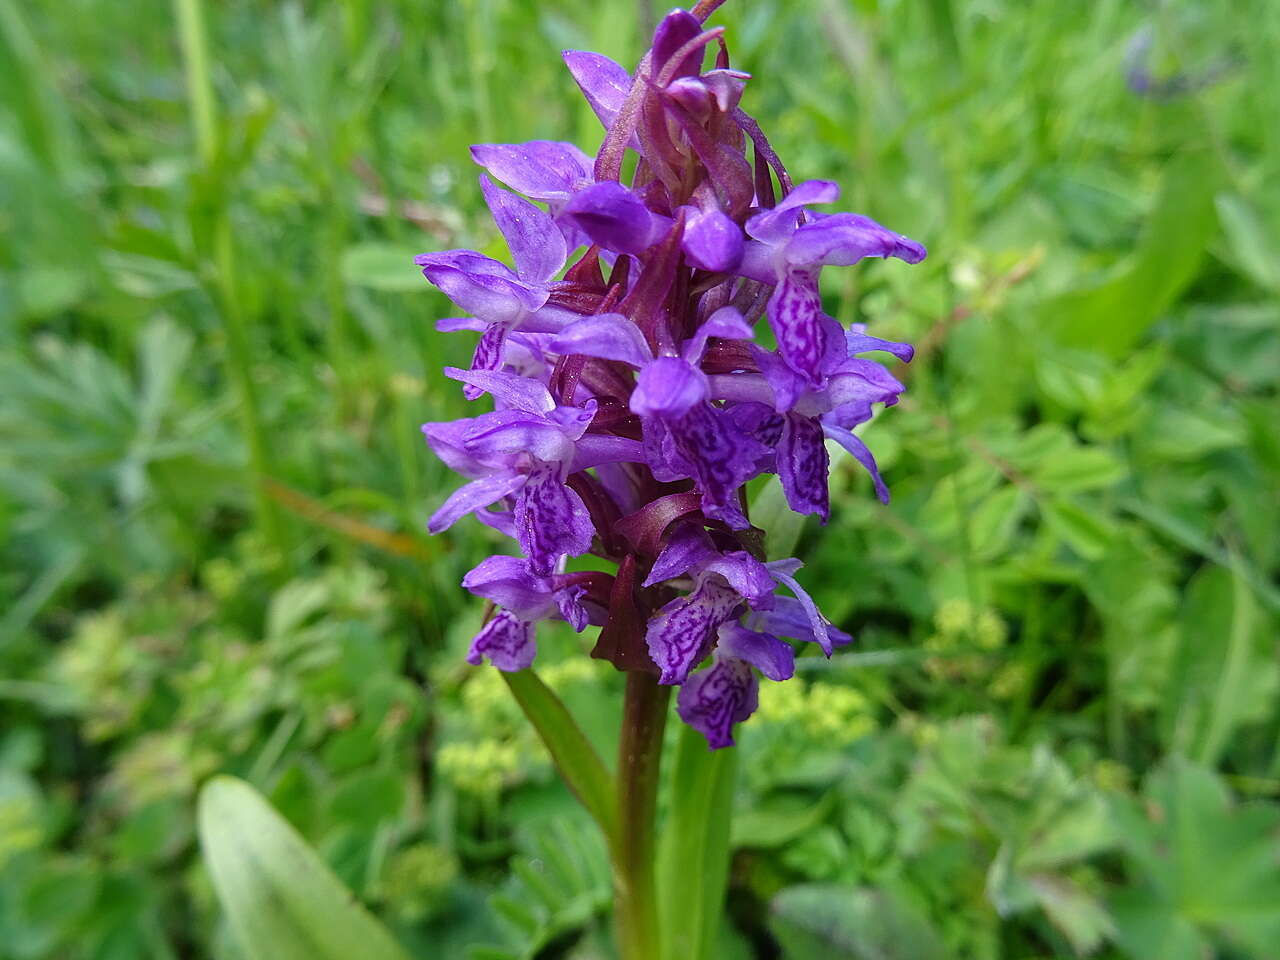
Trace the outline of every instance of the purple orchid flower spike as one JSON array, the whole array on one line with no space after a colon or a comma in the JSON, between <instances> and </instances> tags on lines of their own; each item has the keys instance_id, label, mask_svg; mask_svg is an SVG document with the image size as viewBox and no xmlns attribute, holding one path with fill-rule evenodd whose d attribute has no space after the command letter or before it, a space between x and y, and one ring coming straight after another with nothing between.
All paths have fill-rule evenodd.
<instances>
[{"instance_id":1,"label":"purple orchid flower spike","mask_svg":"<svg viewBox=\"0 0 1280 960\"><path fill-rule=\"evenodd\" d=\"M703 23L718 2L705 0L691 11L674 10L658 23L651 49L632 71L596 53L567 51L563 61L606 131L594 157L572 144L549 140L473 146L486 203L511 252L510 265L466 249L419 256L424 275L470 316L442 321L440 328L481 334L470 370L445 369L473 401L491 395L493 411L423 429L434 453L468 481L434 512L428 528L438 534L469 513L517 545L522 556L490 556L465 576L463 586L496 607L473 641L467 660L517 672L535 660L537 622L560 619L579 629L602 627L593 653L650 684L678 685L677 713L715 748L728 746L757 704L760 677L782 683L794 674L794 643L815 643L828 657L852 638L825 618L797 578L799 560L763 561L765 531L753 528L744 490L760 474L776 472L791 510L829 519L829 440L841 445L870 473L880 500L889 497L873 456L855 431L878 409L895 405L904 386L870 354L911 360L911 346L843 327L821 309L820 269L881 256L917 263L924 247L861 215L810 211L838 199L839 189L828 180L793 182L759 125L743 109L749 76L732 67L723 29ZM766 315L776 347L757 344L755 324ZM592 570L570 570L569 559L593 553Z\"/></svg>"}]
</instances>

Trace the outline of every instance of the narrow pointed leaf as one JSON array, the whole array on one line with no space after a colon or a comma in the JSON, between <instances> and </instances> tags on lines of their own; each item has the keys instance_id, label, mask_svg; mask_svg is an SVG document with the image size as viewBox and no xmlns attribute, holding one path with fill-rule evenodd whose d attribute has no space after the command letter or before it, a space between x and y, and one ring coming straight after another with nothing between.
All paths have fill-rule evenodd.
<instances>
[{"instance_id":1,"label":"narrow pointed leaf","mask_svg":"<svg viewBox=\"0 0 1280 960\"><path fill-rule=\"evenodd\" d=\"M292 828L248 783L223 775L210 781L201 792L198 810L200 844L215 889L240 949L248 960L343 960L356 956L366 960L410 960L386 928L357 902L353 895Z\"/></svg>"},{"instance_id":2,"label":"narrow pointed leaf","mask_svg":"<svg viewBox=\"0 0 1280 960\"><path fill-rule=\"evenodd\" d=\"M615 836L616 796L611 777L595 750L560 699L530 670L502 673L503 678L523 711L536 730L570 789L593 817L610 840Z\"/></svg>"}]
</instances>

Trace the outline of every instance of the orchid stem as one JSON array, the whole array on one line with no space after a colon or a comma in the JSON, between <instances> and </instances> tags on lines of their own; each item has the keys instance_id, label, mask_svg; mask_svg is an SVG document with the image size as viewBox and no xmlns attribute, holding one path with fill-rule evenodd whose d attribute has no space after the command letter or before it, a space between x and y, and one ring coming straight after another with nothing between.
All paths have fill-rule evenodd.
<instances>
[{"instance_id":1,"label":"orchid stem","mask_svg":"<svg viewBox=\"0 0 1280 960\"><path fill-rule=\"evenodd\" d=\"M664 731L671 688L661 685L649 673L629 672L627 678L618 767L618 829L613 851L616 927L620 960L655 960L660 943L655 885L655 820L657 791Z\"/></svg>"}]
</instances>

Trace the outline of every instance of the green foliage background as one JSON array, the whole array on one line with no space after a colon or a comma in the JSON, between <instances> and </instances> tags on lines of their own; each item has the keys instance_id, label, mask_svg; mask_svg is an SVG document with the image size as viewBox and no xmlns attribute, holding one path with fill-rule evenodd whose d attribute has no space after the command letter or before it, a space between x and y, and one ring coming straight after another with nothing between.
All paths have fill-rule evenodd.
<instances>
[{"instance_id":1,"label":"green foliage background","mask_svg":"<svg viewBox=\"0 0 1280 960\"><path fill-rule=\"evenodd\" d=\"M412 268L413 253L460 245L504 254L485 217L466 149L470 142L599 138L556 53L577 46L635 63L654 4L472 0L205 3L212 100L189 102L174 6L164 0L0 0L0 958L238 958L195 846L195 790L215 772L233 773L258 786L417 957L608 957L604 855L494 674L461 662L481 612L456 581L495 541L474 523L428 540L424 520L455 483L418 441L418 423L460 415L465 404L438 368L467 359L467 338L433 331L452 308ZM742 738L726 958L1126 957L1147 960L1280 957L1280 769L1277 646L1280 538L1280 6L1270 0L1064 3L1045 0L731 0L722 12L737 64L756 75L746 97L795 175L841 181L844 203L929 244L924 266L875 263L833 275L825 294L832 315L919 345L906 400L866 430L895 494L886 510L847 461L836 461L833 523L794 531L817 600L860 643L831 661L804 658L798 680L767 689ZM608 753L620 683L571 633L542 633L544 673ZM1190 77L1139 95L1125 81L1141 37L1154 78Z\"/></svg>"}]
</instances>

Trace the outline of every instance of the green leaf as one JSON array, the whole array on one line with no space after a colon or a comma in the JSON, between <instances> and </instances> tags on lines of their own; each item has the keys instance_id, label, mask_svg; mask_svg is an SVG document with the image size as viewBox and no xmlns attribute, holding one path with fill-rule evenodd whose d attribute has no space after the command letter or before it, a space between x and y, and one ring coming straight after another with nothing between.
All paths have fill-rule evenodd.
<instances>
[{"instance_id":1,"label":"green leaf","mask_svg":"<svg viewBox=\"0 0 1280 960\"><path fill-rule=\"evenodd\" d=\"M1006 550L1031 499L1023 490L1011 484L1001 488L983 501L973 513L969 531L970 546L974 559L988 560L1001 554Z\"/></svg>"},{"instance_id":2,"label":"green leaf","mask_svg":"<svg viewBox=\"0 0 1280 960\"><path fill-rule=\"evenodd\" d=\"M1243 723L1264 718L1269 712L1276 681L1276 668L1256 631L1261 625L1253 595L1241 576L1221 567L1207 566L1190 582L1181 616L1182 636L1167 731L1175 750L1186 752L1208 767L1217 764L1233 732Z\"/></svg>"},{"instance_id":3,"label":"green leaf","mask_svg":"<svg viewBox=\"0 0 1280 960\"><path fill-rule=\"evenodd\" d=\"M1213 954L1204 945L1205 939L1232 944L1241 955L1275 959L1280 936L1280 805L1268 802L1234 806L1224 784L1210 771L1175 757L1158 768L1147 780L1145 804L1125 799L1116 806L1119 825L1140 881L1116 896L1112 904L1121 944L1135 957L1196 958Z\"/></svg>"},{"instance_id":4,"label":"green leaf","mask_svg":"<svg viewBox=\"0 0 1280 960\"><path fill-rule=\"evenodd\" d=\"M426 284L412 259L418 251L382 243L363 243L347 248L343 254L342 267L343 278L349 284L396 292L425 290Z\"/></svg>"},{"instance_id":5,"label":"green leaf","mask_svg":"<svg viewBox=\"0 0 1280 960\"><path fill-rule=\"evenodd\" d=\"M1073 500L1062 499L1058 500L1045 500L1041 502L1042 513L1047 526L1080 556L1091 560L1099 558L1115 537L1115 525L1106 514L1096 509L1086 509Z\"/></svg>"},{"instance_id":6,"label":"green leaf","mask_svg":"<svg viewBox=\"0 0 1280 960\"><path fill-rule=\"evenodd\" d=\"M581 811L575 808L569 818L554 819L533 829L527 841L521 843L522 855L511 859L511 878L488 900L491 909L501 921L500 929L509 943L489 948L496 955L527 960L545 955L549 945L589 926L596 917L606 914L612 901L612 886L606 851L599 834L586 825ZM473 948L467 951L472 960L484 952Z\"/></svg>"},{"instance_id":7,"label":"green leaf","mask_svg":"<svg viewBox=\"0 0 1280 960\"><path fill-rule=\"evenodd\" d=\"M692 728L682 725L671 778L671 795L677 798L663 826L657 867L662 955L667 960L710 960L715 939L720 927L729 865L733 793L738 747L711 751L702 735Z\"/></svg>"},{"instance_id":8,"label":"green leaf","mask_svg":"<svg viewBox=\"0 0 1280 960\"><path fill-rule=\"evenodd\" d=\"M930 921L905 899L891 890L813 884L790 887L775 896L770 906L771 926L784 947L784 956L791 960L934 960L948 956Z\"/></svg>"},{"instance_id":9,"label":"green leaf","mask_svg":"<svg viewBox=\"0 0 1280 960\"><path fill-rule=\"evenodd\" d=\"M731 846L736 847L772 848L780 846L801 835L821 822L828 814L836 799L835 794L827 793L817 802L807 795L783 794L767 798L736 816L733 821Z\"/></svg>"},{"instance_id":10,"label":"green leaf","mask_svg":"<svg viewBox=\"0 0 1280 960\"><path fill-rule=\"evenodd\" d=\"M1213 199L1219 173L1216 159L1207 151L1186 151L1168 163L1156 204L1136 251L1108 279L1064 293L1044 304L1043 322L1063 345L1097 349L1116 357L1129 349L1176 300L1198 273L1205 250L1215 233L1217 222Z\"/></svg>"},{"instance_id":11,"label":"green leaf","mask_svg":"<svg viewBox=\"0 0 1280 960\"><path fill-rule=\"evenodd\" d=\"M1029 882L1035 892L1037 901L1051 921L1067 937L1078 955L1083 956L1095 950L1105 938L1113 934L1115 927L1110 915L1099 901L1066 878L1052 875L1030 877Z\"/></svg>"},{"instance_id":12,"label":"green leaf","mask_svg":"<svg viewBox=\"0 0 1280 960\"><path fill-rule=\"evenodd\" d=\"M1242 272L1263 287L1275 291L1280 291L1280 246L1268 231L1266 224L1256 208L1238 194L1223 192L1216 197L1216 207L1230 251Z\"/></svg>"},{"instance_id":13,"label":"green leaf","mask_svg":"<svg viewBox=\"0 0 1280 960\"><path fill-rule=\"evenodd\" d=\"M240 947L251 960L345 960L354 956L366 960L409 960L406 954L387 930L361 906L327 866L251 786L235 778L219 776L207 783L200 793L198 816L201 847L216 891Z\"/></svg>"},{"instance_id":14,"label":"green leaf","mask_svg":"<svg viewBox=\"0 0 1280 960\"><path fill-rule=\"evenodd\" d=\"M1110 453L1099 447L1072 446L1055 452L1038 463L1031 472L1031 480L1051 494L1068 494L1111 486L1123 479L1127 473L1125 466Z\"/></svg>"},{"instance_id":15,"label":"green leaf","mask_svg":"<svg viewBox=\"0 0 1280 960\"><path fill-rule=\"evenodd\" d=\"M531 669L515 672L503 672L502 677L528 719L532 723L570 789L591 814L610 840L615 834L617 800L612 779L592 745L556 694L548 688Z\"/></svg>"}]
</instances>

